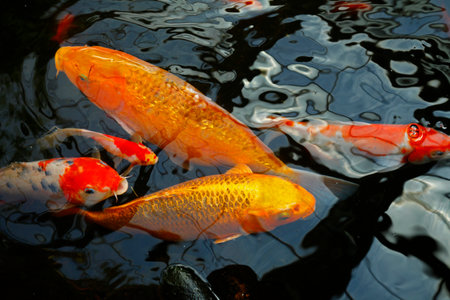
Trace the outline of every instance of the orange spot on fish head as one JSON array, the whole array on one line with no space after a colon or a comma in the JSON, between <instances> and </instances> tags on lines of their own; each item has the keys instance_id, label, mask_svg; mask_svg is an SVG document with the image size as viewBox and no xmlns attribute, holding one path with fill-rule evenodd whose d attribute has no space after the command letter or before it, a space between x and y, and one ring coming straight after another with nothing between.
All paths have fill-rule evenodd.
<instances>
[{"instance_id":1,"label":"orange spot on fish head","mask_svg":"<svg viewBox=\"0 0 450 300\"><path fill-rule=\"evenodd\" d=\"M423 163L434 160L445 159L450 157L450 137L447 135L431 128L428 128L418 124L413 123L408 126L407 132L409 139L410 144L413 148L412 153L408 157L408 161L414 163Z\"/></svg>"},{"instance_id":2,"label":"orange spot on fish head","mask_svg":"<svg viewBox=\"0 0 450 300\"><path fill-rule=\"evenodd\" d=\"M61 187L68 202L77 205L93 205L115 194L121 194L125 192L128 187L126 179L122 177L113 169L98 159L90 158L77 158L67 162L67 166L64 172L60 177L59 182Z\"/></svg>"}]
</instances>

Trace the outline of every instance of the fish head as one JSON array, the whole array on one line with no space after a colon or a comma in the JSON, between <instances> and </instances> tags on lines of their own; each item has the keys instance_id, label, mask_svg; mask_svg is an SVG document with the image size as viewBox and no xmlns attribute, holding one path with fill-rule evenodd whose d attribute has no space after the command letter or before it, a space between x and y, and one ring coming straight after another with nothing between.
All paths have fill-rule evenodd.
<instances>
[{"instance_id":1,"label":"fish head","mask_svg":"<svg viewBox=\"0 0 450 300\"><path fill-rule=\"evenodd\" d=\"M431 161L450 158L450 137L447 135L434 129L413 123L408 125L405 134L413 150L407 157L408 161L412 163L425 163Z\"/></svg>"},{"instance_id":2,"label":"fish head","mask_svg":"<svg viewBox=\"0 0 450 300\"><path fill-rule=\"evenodd\" d=\"M124 193L128 188L128 183L126 178L122 177L112 168L100 160L92 158L75 158L70 160L59 180L61 188L66 198L68 203L76 205L91 206L96 204L114 195L119 195Z\"/></svg>"},{"instance_id":3,"label":"fish head","mask_svg":"<svg viewBox=\"0 0 450 300\"><path fill-rule=\"evenodd\" d=\"M104 110L109 111L113 111L121 107L123 98L116 96L121 94L125 88L126 80L122 73L123 67L117 67L124 64L115 64L119 60L126 60L126 54L114 50L101 47L74 46L72 47L62 47L55 53L55 63L57 72L63 71L72 83L78 87L91 101Z\"/></svg>"},{"instance_id":4,"label":"fish head","mask_svg":"<svg viewBox=\"0 0 450 300\"><path fill-rule=\"evenodd\" d=\"M271 230L279 226L290 223L302 218L305 218L314 212L315 208L315 200L314 196L302 187L288 180L273 176L266 176L272 179L264 183L263 191L257 205L248 212L248 215L253 217L253 229L246 231L254 232ZM252 228L251 225L246 228Z\"/></svg>"}]
</instances>

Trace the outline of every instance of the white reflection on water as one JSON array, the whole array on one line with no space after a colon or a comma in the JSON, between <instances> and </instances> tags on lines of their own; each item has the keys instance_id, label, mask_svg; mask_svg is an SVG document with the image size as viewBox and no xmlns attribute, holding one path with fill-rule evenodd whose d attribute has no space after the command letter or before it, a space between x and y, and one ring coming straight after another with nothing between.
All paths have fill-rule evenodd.
<instances>
[{"instance_id":1,"label":"white reflection on water","mask_svg":"<svg viewBox=\"0 0 450 300\"><path fill-rule=\"evenodd\" d=\"M392 221L392 225L383 237L396 246L400 239L409 241L418 237L425 237L425 241L435 241L438 246L437 251L427 253L428 262L424 262L424 257L418 257L414 254L422 251L430 251L430 245L420 245L423 249L413 249L403 246L404 253L398 252L388 248L377 240L374 241L366 257L358 267L352 272L352 279L347 289L348 293L358 299L357 295L364 295L367 290L371 291L371 297L386 299L449 299L450 295L445 286L440 287L443 278L435 274L433 267L439 266L450 269L450 191L448 187L450 179L450 163L443 161L438 164L426 174L405 182L403 194L392 203L387 212ZM411 247L418 244L406 244Z\"/></svg>"}]
</instances>

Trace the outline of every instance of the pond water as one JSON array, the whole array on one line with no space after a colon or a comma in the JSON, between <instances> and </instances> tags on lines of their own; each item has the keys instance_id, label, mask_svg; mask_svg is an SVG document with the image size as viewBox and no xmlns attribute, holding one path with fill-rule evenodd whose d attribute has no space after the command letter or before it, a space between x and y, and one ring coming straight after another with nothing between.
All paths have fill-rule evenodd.
<instances>
[{"instance_id":1,"label":"pond water","mask_svg":"<svg viewBox=\"0 0 450 300\"><path fill-rule=\"evenodd\" d=\"M157 299L161 272L168 264L179 263L192 267L204 278L228 266L246 265L258 277L247 296L253 299L278 297L288 299L448 299L450 295L450 162L444 161L420 165L406 165L398 169L356 179L315 162L304 148L288 136L273 136L273 131L259 126L260 116L275 113L299 120L310 117L332 120L390 124L419 123L449 134L450 60L450 2L439 0L396 1L392 0L366 1L356 8L341 1L262 1L255 3L223 0L97 1L32 1L18 0L1 10L3 54L0 58L0 167L16 161L32 161L56 157L93 156L95 145L79 138L69 139L54 149L41 150L35 142L53 127L80 127L129 139L120 125L93 104L61 73L57 78L53 55L60 46L97 45L123 51L156 65L186 80L251 128L288 165L357 182L361 187L349 198L327 203L319 202L314 217L282 226L269 233L245 236L220 245L208 240L167 244L151 236L111 232L77 217L56 218L49 214L19 214L14 211L3 212L0 221L0 279L4 286L2 293L10 297L58 297L63 295L74 299L128 297ZM164 151L148 144L159 155L159 162L154 166L134 168L127 180L134 190L119 196L118 202L123 203L172 185L210 174L222 173L227 169L195 166L188 171L171 162ZM54 39L59 22L68 14L75 17L62 35ZM96 208L115 205L115 199L109 199ZM101 150L102 159L111 164L111 156Z\"/></svg>"}]
</instances>

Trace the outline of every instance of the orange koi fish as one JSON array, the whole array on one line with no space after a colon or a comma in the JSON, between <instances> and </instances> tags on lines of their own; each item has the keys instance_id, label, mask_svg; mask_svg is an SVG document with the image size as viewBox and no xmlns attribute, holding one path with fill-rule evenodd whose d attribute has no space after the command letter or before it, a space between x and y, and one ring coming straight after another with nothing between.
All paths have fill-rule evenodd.
<instances>
[{"instance_id":1,"label":"orange koi fish","mask_svg":"<svg viewBox=\"0 0 450 300\"><path fill-rule=\"evenodd\" d=\"M66 37L68 31L73 25L74 17L72 14L68 13L58 22L57 30L55 34L51 39L59 43L61 43Z\"/></svg>"},{"instance_id":2,"label":"orange koi fish","mask_svg":"<svg viewBox=\"0 0 450 300\"><path fill-rule=\"evenodd\" d=\"M185 165L190 162L205 165L222 166L233 166L239 164L248 165L254 172L277 174L291 179L300 184L311 192L326 193L325 182L337 197L344 196L354 189L354 185L344 181L291 169L275 156L270 149L257 138L249 128L186 82L162 69L123 52L100 47L61 47L55 55L55 63L58 71L64 71L72 83L76 85L91 101L115 119L129 134L137 134L167 152L172 160Z\"/></svg>"},{"instance_id":3,"label":"orange koi fish","mask_svg":"<svg viewBox=\"0 0 450 300\"><path fill-rule=\"evenodd\" d=\"M337 1L334 5L332 10L330 11L333 12L346 12L363 11L367 11L372 9L372 7L369 3L361 2L353 2L341 1Z\"/></svg>"},{"instance_id":4,"label":"orange koi fish","mask_svg":"<svg viewBox=\"0 0 450 300\"><path fill-rule=\"evenodd\" d=\"M120 138L84 129L72 128L67 128L63 129L58 129L47 135L39 139L38 142L42 147L51 147L57 139L60 141L70 136L77 135L93 139L97 142L106 150L110 153L118 157L128 160L132 166L137 165L154 165L158 160L156 154L150 149L141 143L137 143Z\"/></svg>"},{"instance_id":5,"label":"orange koi fish","mask_svg":"<svg viewBox=\"0 0 450 300\"><path fill-rule=\"evenodd\" d=\"M280 116L270 116L269 118L279 130L295 139L309 150L313 158L329 168L353 177L360 177L376 172L393 170L408 162L416 164L442 159L450 158L450 137L445 134L415 123L404 125L370 124L359 122L335 122L331 123L321 120L314 120L306 122L295 122Z\"/></svg>"},{"instance_id":6,"label":"orange koi fish","mask_svg":"<svg viewBox=\"0 0 450 300\"><path fill-rule=\"evenodd\" d=\"M127 190L128 186L127 180L119 175L116 171L98 159L80 157L82 158L61 158L31 162L19 162L13 163L6 167L0 169L0 199L5 203L14 203L39 200L46 203L47 207L54 210L75 205L83 205L90 206L100 202L113 195L118 195L122 194Z\"/></svg>"},{"instance_id":7,"label":"orange koi fish","mask_svg":"<svg viewBox=\"0 0 450 300\"><path fill-rule=\"evenodd\" d=\"M247 234L269 231L277 227L308 216L315 210L315 198L307 191L300 186L290 181L276 176L252 173L246 165L240 165L221 175L213 175L199 178L170 187L119 206L107 208L102 211L88 211L77 208L73 208L60 212L58 216L77 213L81 214L88 220L112 230L122 230L134 232L146 232L157 238L170 241L182 241L203 238L214 239L216 243L222 243Z\"/></svg>"}]
</instances>

